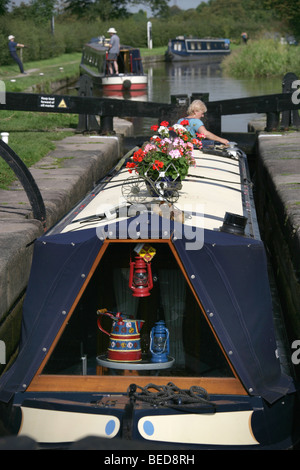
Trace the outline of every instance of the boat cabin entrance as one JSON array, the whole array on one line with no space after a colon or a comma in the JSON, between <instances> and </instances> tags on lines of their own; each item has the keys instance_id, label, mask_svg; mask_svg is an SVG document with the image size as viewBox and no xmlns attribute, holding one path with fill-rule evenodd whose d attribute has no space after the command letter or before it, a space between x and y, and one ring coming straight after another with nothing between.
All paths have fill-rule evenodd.
<instances>
[{"instance_id":1,"label":"boat cabin entrance","mask_svg":"<svg viewBox=\"0 0 300 470\"><path fill-rule=\"evenodd\" d=\"M135 49L127 47L121 46L119 55L118 56L118 61L119 73L124 73L143 74L143 67L139 49ZM108 74L108 70L106 70L107 75Z\"/></svg>"},{"instance_id":2,"label":"boat cabin entrance","mask_svg":"<svg viewBox=\"0 0 300 470\"><path fill-rule=\"evenodd\" d=\"M189 385L204 381L209 388L215 389L233 387L235 393L245 393L210 326L199 302L190 286L175 250L170 241L148 242L155 253L151 261L151 270L153 285L149 295L145 297L133 296L133 292L129 285L130 271L130 260L137 245L135 241L105 241L100 251L98 259L81 294L77 299L54 343L28 390L65 389L72 390L72 379L76 379L76 388L80 379L84 388L89 387L85 379L94 377L93 388L97 384L96 390L117 391L124 391L132 379L131 375L135 375L135 382L146 384L152 381L155 374L155 383L178 379L192 381ZM142 360L139 366L129 364L122 366L116 362L103 362L110 346L110 338L97 327L97 313L99 309L106 309L115 315L119 312L127 317L144 322L140 332L140 340ZM151 331L157 321L163 321L168 331L169 349L168 363L161 368L154 367L151 358ZM112 319L108 316L104 316L100 323L108 333L112 328Z\"/></svg>"}]
</instances>

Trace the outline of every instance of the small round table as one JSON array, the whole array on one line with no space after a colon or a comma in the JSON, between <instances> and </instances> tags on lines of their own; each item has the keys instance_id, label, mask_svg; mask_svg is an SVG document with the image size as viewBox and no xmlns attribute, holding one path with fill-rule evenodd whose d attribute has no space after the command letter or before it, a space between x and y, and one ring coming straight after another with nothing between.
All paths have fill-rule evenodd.
<instances>
[{"instance_id":1,"label":"small round table","mask_svg":"<svg viewBox=\"0 0 300 470\"><path fill-rule=\"evenodd\" d=\"M157 370L166 369L171 367L176 360L172 357L168 356L168 361L164 362L155 363L144 360L137 362L122 362L112 361L108 359L106 354L96 357L97 364L110 369L133 370Z\"/></svg>"}]
</instances>

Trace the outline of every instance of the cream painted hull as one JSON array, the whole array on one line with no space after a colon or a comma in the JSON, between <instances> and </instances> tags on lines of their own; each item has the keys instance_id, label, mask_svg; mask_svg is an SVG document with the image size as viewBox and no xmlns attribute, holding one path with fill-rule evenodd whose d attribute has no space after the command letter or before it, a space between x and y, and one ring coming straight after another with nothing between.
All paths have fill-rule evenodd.
<instances>
[{"instance_id":1,"label":"cream painted hull","mask_svg":"<svg viewBox=\"0 0 300 470\"><path fill-rule=\"evenodd\" d=\"M144 416L139 420L137 425L140 436L148 441L199 445L226 446L250 446L259 444L253 435L251 427L251 419L253 411L223 412L211 414L154 415ZM36 408L22 407L22 424L19 435L25 435L40 443L56 444L61 443L70 443L91 435L111 439L116 437L120 429L120 422L118 418L112 415L108 415L40 409Z\"/></svg>"}]
</instances>

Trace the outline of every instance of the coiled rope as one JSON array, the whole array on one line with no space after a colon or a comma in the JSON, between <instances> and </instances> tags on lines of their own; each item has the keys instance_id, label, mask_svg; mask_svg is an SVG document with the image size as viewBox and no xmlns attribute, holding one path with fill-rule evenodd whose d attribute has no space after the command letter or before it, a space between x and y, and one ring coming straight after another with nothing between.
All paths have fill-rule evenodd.
<instances>
[{"instance_id":1,"label":"coiled rope","mask_svg":"<svg viewBox=\"0 0 300 470\"><path fill-rule=\"evenodd\" d=\"M209 400L210 398L206 390L198 386L191 386L189 390L185 389L181 389L171 382L166 385L158 385L150 383L144 387L141 387L135 384L131 384L127 391L128 395L132 398L152 404L154 406L166 406L178 409L183 405L204 405L215 409L215 404ZM157 390L153 392L151 389Z\"/></svg>"}]
</instances>

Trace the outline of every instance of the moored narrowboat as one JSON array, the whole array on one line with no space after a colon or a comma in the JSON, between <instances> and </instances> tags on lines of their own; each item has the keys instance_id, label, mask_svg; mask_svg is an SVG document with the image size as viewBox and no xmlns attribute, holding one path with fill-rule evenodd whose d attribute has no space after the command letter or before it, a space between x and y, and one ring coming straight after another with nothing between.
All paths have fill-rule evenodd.
<instances>
[{"instance_id":1,"label":"moored narrowboat","mask_svg":"<svg viewBox=\"0 0 300 470\"><path fill-rule=\"evenodd\" d=\"M0 402L8 414L12 433L31 437L42 447L68 445L87 436L109 439L109 448L132 441L137 443L137 448L152 446L180 449L290 449L298 440L295 411L298 405L297 389L289 362L283 361L284 340L275 328L265 249L258 228L246 155L234 145L227 147L205 146L201 149L193 150L193 165L178 185L166 180L166 172L160 171L156 180L136 174L132 169L141 157L140 149L125 156L82 202L78 204L68 215L36 241L30 278L24 306L19 354L15 362L0 378Z\"/></svg>"},{"instance_id":2,"label":"moored narrowboat","mask_svg":"<svg viewBox=\"0 0 300 470\"><path fill-rule=\"evenodd\" d=\"M118 60L119 74L109 74L109 62L107 57L108 49L108 41L103 37L93 40L83 46L82 56L80 66L80 75L86 74L91 78L94 84L102 89L104 93L124 91L123 92L139 93L147 91L148 76L144 73L140 50L131 46L121 45Z\"/></svg>"},{"instance_id":3,"label":"moored narrowboat","mask_svg":"<svg viewBox=\"0 0 300 470\"><path fill-rule=\"evenodd\" d=\"M171 39L168 44L168 48L165 55L167 61L177 61L194 60L206 63L220 62L223 59L230 54L230 39L210 38L198 38L179 36L174 39Z\"/></svg>"}]
</instances>

